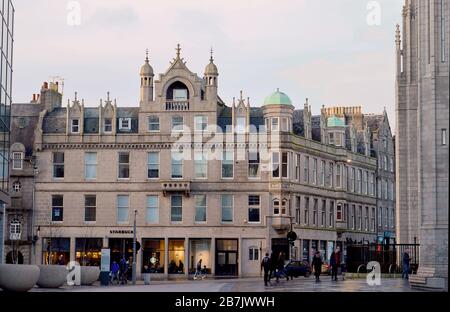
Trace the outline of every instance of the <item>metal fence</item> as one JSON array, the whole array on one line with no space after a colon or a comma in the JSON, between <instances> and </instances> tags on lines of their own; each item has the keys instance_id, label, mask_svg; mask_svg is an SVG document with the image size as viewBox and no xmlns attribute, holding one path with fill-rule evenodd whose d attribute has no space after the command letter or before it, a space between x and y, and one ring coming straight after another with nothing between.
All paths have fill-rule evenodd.
<instances>
[{"instance_id":1,"label":"metal fence","mask_svg":"<svg viewBox=\"0 0 450 312\"><path fill-rule=\"evenodd\" d=\"M382 273L400 273L402 270L402 260L404 252L408 251L411 260L410 263L410 267L411 273L416 273L419 265L419 244L354 244L350 245L347 245L346 266L348 272L353 272L355 273L359 271L361 273L365 272L367 263L371 261L376 261L380 263Z\"/></svg>"}]
</instances>

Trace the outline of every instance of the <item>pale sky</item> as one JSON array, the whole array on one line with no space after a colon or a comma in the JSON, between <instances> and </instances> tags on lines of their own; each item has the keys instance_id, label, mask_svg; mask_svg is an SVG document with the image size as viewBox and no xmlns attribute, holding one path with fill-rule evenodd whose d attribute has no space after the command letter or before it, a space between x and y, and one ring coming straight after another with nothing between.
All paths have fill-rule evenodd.
<instances>
[{"instance_id":1,"label":"pale sky","mask_svg":"<svg viewBox=\"0 0 450 312\"><path fill-rule=\"evenodd\" d=\"M66 22L71 11L67 7L69 0L15 0L13 102L29 102L33 93L38 93L43 81L51 81L51 76L62 76L65 81L63 105L77 90L80 98L85 98L85 106L97 106L100 98L105 98L108 90L120 106L139 106L139 70L144 61L146 48L150 49L150 61L156 75L165 72L175 54L176 43L181 43L181 54L190 70L202 77L209 60L209 51L213 46L215 62L219 71L219 95L229 105L242 89L245 97L250 97L251 106L260 106L267 95L279 88L289 96L297 108L302 108L307 97L315 114L320 114L320 106L362 106L365 113L381 113L386 106L393 131L395 122L395 24L400 23L403 0L378 0L381 10L380 25L369 25L367 18L373 10L366 8L371 1L361 0L172 0L80 0L81 22L80 26L71 26Z\"/></svg>"}]
</instances>

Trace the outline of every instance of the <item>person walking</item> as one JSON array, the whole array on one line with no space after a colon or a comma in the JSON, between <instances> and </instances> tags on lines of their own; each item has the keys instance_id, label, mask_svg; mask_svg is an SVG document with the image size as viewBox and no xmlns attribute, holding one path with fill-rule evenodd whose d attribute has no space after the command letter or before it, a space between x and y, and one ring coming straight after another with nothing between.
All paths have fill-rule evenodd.
<instances>
[{"instance_id":1,"label":"person walking","mask_svg":"<svg viewBox=\"0 0 450 312\"><path fill-rule=\"evenodd\" d=\"M332 276L332 281L337 281L338 268L340 264L340 249L338 246L332 253L330 257L330 263Z\"/></svg>"},{"instance_id":2,"label":"person walking","mask_svg":"<svg viewBox=\"0 0 450 312\"><path fill-rule=\"evenodd\" d=\"M411 260L410 256L409 255L409 251L408 249L403 253L402 264L402 269L403 267L402 274L402 278L409 279L410 259Z\"/></svg>"},{"instance_id":3,"label":"person walking","mask_svg":"<svg viewBox=\"0 0 450 312\"><path fill-rule=\"evenodd\" d=\"M202 259L200 259L197 264L195 273L193 279L196 280L200 275L200 278L203 278L202 273Z\"/></svg>"},{"instance_id":4,"label":"person walking","mask_svg":"<svg viewBox=\"0 0 450 312\"><path fill-rule=\"evenodd\" d=\"M124 255L120 261L119 267L120 273L120 282L123 286L123 284L127 284L127 272L128 268L127 261L126 262Z\"/></svg>"},{"instance_id":5,"label":"person walking","mask_svg":"<svg viewBox=\"0 0 450 312\"><path fill-rule=\"evenodd\" d=\"M320 282L320 273L321 275L323 261L321 256L320 251L316 251L315 255L313 256L312 265L314 269L314 274L316 278L316 282Z\"/></svg>"},{"instance_id":6,"label":"person walking","mask_svg":"<svg viewBox=\"0 0 450 312\"><path fill-rule=\"evenodd\" d=\"M285 257L285 256L284 252L280 252L277 262L277 269L276 278L276 282L279 283L279 278L283 276L286 277L287 281L289 281L289 277L284 273Z\"/></svg>"},{"instance_id":7,"label":"person walking","mask_svg":"<svg viewBox=\"0 0 450 312\"><path fill-rule=\"evenodd\" d=\"M272 251L270 259L269 274L269 284L272 277L275 277L277 264L277 260L276 253Z\"/></svg>"},{"instance_id":8,"label":"person walking","mask_svg":"<svg viewBox=\"0 0 450 312\"><path fill-rule=\"evenodd\" d=\"M267 287L270 279L269 277L271 266L271 260L268 253L266 253L261 263L261 271L264 270L264 283Z\"/></svg>"},{"instance_id":9,"label":"person walking","mask_svg":"<svg viewBox=\"0 0 450 312\"><path fill-rule=\"evenodd\" d=\"M114 260L111 266L111 284L113 284L115 279L116 281L117 279L117 283L119 283L119 275L118 277L119 271L119 264L115 261Z\"/></svg>"}]
</instances>

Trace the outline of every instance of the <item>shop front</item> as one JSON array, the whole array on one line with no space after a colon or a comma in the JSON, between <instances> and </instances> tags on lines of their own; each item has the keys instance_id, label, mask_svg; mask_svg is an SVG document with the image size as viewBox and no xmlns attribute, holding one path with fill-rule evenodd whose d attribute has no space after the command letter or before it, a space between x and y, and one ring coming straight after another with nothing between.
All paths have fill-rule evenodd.
<instances>
[{"instance_id":1,"label":"shop front","mask_svg":"<svg viewBox=\"0 0 450 312\"><path fill-rule=\"evenodd\" d=\"M115 261L115 262L120 263L120 260L124 257L126 261L129 261L129 263L132 263L133 249L133 239L131 238L109 238L108 243L110 250L111 263Z\"/></svg>"},{"instance_id":2,"label":"shop front","mask_svg":"<svg viewBox=\"0 0 450 312\"><path fill-rule=\"evenodd\" d=\"M78 263L82 266L100 266L101 256L101 249L103 245L103 238L76 238L75 245L75 258Z\"/></svg>"},{"instance_id":3,"label":"shop front","mask_svg":"<svg viewBox=\"0 0 450 312\"><path fill-rule=\"evenodd\" d=\"M67 265L70 260L70 238L43 238L42 245L42 263L46 265L51 264Z\"/></svg>"},{"instance_id":4,"label":"shop front","mask_svg":"<svg viewBox=\"0 0 450 312\"><path fill-rule=\"evenodd\" d=\"M211 273L211 239L189 239L189 273L194 274L196 270L197 264L202 259L201 268L205 270L208 275Z\"/></svg>"},{"instance_id":5,"label":"shop front","mask_svg":"<svg viewBox=\"0 0 450 312\"><path fill-rule=\"evenodd\" d=\"M272 252L274 252L277 258L279 257L280 253L284 253L285 260L289 260L290 255L289 248L289 243L287 238L272 238L272 249L271 247Z\"/></svg>"},{"instance_id":6,"label":"shop front","mask_svg":"<svg viewBox=\"0 0 450 312\"><path fill-rule=\"evenodd\" d=\"M238 239L216 239L216 253L215 255L216 259L215 276L238 276Z\"/></svg>"},{"instance_id":7,"label":"shop front","mask_svg":"<svg viewBox=\"0 0 450 312\"><path fill-rule=\"evenodd\" d=\"M184 245L185 241L184 239L168 239L169 246L168 252L169 250L168 259L169 265L168 270L168 274L185 274L185 267L184 263L185 259L185 249Z\"/></svg>"},{"instance_id":8,"label":"shop front","mask_svg":"<svg viewBox=\"0 0 450 312\"><path fill-rule=\"evenodd\" d=\"M141 269L143 273L164 273L165 253L165 242L164 238L158 238L152 239L148 238L144 238L142 241L142 269Z\"/></svg>"}]
</instances>

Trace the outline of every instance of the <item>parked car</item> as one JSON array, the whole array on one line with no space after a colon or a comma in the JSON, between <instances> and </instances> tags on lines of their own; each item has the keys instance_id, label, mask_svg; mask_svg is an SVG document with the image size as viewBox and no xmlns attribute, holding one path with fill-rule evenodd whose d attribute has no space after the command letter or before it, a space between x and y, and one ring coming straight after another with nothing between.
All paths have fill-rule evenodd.
<instances>
[{"instance_id":1,"label":"parked car","mask_svg":"<svg viewBox=\"0 0 450 312\"><path fill-rule=\"evenodd\" d=\"M294 260L292 260L288 262L288 263L285 267L285 275L292 278L302 276L308 277L310 276L312 271L311 268L310 264L306 261Z\"/></svg>"}]
</instances>

